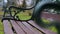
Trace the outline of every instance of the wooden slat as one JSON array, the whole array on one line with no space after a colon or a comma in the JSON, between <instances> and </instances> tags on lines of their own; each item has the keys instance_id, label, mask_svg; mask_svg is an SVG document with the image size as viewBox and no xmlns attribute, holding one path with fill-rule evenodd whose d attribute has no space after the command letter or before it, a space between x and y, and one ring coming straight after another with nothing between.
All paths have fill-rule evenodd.
<instances>
[{"instance_id":1,"label":"wooden slat","mask_svg":"<svg viewBox=\"0 0 60 34\"><path fill-rule=\"evenodd\" d=\"M16 21L19 25L26 33L27 34L36 34L34 33L24 25L19 21Z\"/></svg>"},{"instance_id":2,"label":"wooden slat","mask_svg":"<svg viewBox=\"0 0 60 34\"><path fill-rule=\"evenodd\" d=\"M12 25L15 30L17 34L25 34L25 32L20 28L22 27L19 27L17 23L13 20L10 20Z\"/></svg>"},{"instance_id":3,"label":"wooden slat","mask_svg":"<svg viewBox=\"0 0 60 34\"><path fill-rule=\"evenodd\" d=\"M35 33L33 34L43 34L41 32L34 28L26 22L22 22L23 24L33 32Z\"/></svg>"},{"instance_id":4,"label":"wooden slat","mask_svg":"<svg viewBox=\"0 0 60 34\"><path fill-rule=\"evenodd\" d=\"M12 31L10 23L9 24L8 20L4 20L3 22L4 26L4 30L5 34L13 34L13 31Z\"/></svg>"},{"instance_id":5,"label":"wooden slat","mask_svg":"<svg viewBox=\"0 0 60 34\"><path fill-rule=\"evenodd\" d=\"M42 31L46 34L58 34L47 29L42 28L35 23L35 22L31 20L27 22L29 23L35 27Z\"/></svg>"}]
</instances>

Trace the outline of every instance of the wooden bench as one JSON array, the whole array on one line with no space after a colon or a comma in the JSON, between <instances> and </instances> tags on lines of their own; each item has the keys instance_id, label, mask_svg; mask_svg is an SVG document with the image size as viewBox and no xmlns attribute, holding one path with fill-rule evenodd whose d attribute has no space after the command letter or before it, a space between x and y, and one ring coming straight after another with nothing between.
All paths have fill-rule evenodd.
<instances>
[{"instance_id":1,"label":"wooden bench","mask_svg":"<svg viewBox=\"0 0 60 34\"><path fill-rule=\"evenodd\" d=\"M19 20L5 19L3 20L3 24L4 24L4 32L5 32L5 34L58 34L47 29L46 29L39 26L35 22L34 20L29 20L29 21L18 21ZM50 7L52 8L55 9L55 6L56 8L60 8L60 5L57 3L56 2L52 2L52 1L42 1L42 2L41 1L38 2L38 0L35 6L33 6L32 8L26 9L25 8L19 8L19 7L11 6L8 8L9 10L8 12L6 11L4 12L4 17L6 12L8 13L9 12L10 16L12 16L12 11L11 10L13 8L20 10L20 11L17 11L13 17L15 17L17 13L21 12L21 11L24 11L24 10L30 10L31 9L34 8L33 15L32 15L33 18L36 18L37 17L37 19L36 19L38 21L39 18L40 18L40 15L42 12L43 9L45 9L45 8L50 8ZM8 18L11 18L11 17L8 17ZM7 13L8 16L9 16ZM52 7L51 7L52 6ZM60 29L59 30L60 30Z\"/></svg>"},{"instance_id":2,"label":"wooden bench","mask_svg":"<svg viewBox=\"0 0 60 34\"><path fill-rule=\"evenodd\" d=\"M12 20L4 20L3 19L4 29L5 34L58 34L56 33L51 31L43 28L37 25L33 20L25 21Z\"/></svg>"}]
</instances>

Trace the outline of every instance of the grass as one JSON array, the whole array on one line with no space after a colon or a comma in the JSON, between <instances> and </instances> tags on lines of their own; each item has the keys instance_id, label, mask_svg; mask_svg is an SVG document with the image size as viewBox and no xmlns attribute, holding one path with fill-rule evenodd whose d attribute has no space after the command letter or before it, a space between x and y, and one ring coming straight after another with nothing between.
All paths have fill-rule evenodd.
<instances>
[{"instance_id":1,"label":"grass","mask_svg":"<svg viewBox=\"0 0 60 34\"><path fill-rule=\"evenodd\" d=\"M0 21L0 34L4 34L4 29L2 21L1 23L1 18ZM0 15L3 15L4 12L0 11ZM0 10L2 9L1 7Z\"/></svg>"},{"instance_id":2,"label":"grass","mask_svg":"<svg viewBox=\"0 0 60 34\"><path fill-rule=\"evenodd\" d=\"M54 32L57 32L57 30L55 26L52 26L48 28L50 29L50 30Z\"/></svg>"},{"instance_id":3,"label":"grass","mask_svg":"<svg viewBox=\"0 0 60 34\"><path fill-rule=\"evenodd\" d=\"M0 34L4 34L4 29L3 24L0 19Z\"/></svg>"},{"instance_id":4,"label":"grass","mask_svg":"<svg viewBox=\"0 0 60 34\"><path fill-rule=\"evenodd\" d=\"M49 20L42 18L42 21L47 24L51 23L50 22Z\"/></svg>"},{"instance_id":5,"label":"grass","mask_svg":"<svg viewBox=\"0 0 60 34\"><path fill-rule=\"evenodd\" d=\"M55 26L51 26L46 29L48 29L54 32L57 32L57 30ZM42 18L43 22L47 24L51 23L50 22L49 20Z\"/></svg>"},{"instance_id":6,"label":"grass","mask_svg":"<svg viewBox=\"0 0 60 34\"><path fill-rule=\"evenodd\" d=\"M0 15L3 15L4 12L0 11Z\"/></svg>"},{"instance_id":7,"label":"grass","mask_svg":"<svg viewBox=\"0 0 60 34\"><path fill-rule=\"evenodd\" d=\"M29 17L29 13L32 13L32 11L30 10L26 10L25 12L21 11L15 16L18 16L20 20L28 20L32 17L30 15ZM10 11L12 11L12 15L14 15L14 12L13 11L16 10L16 12L20 10L13 9Z\"/></svg>"},{"instance_id":8,"label":"grass","mask_svg":"<svg viewBox=\"0 0 60 34\"><path fill-rule=\"evenodd\" d=\"M27 14L29 13L23 12L20 13L16 15L20 17L18 18L21 20L28 20L32 17Z\"/></svg>"}]
</instances>

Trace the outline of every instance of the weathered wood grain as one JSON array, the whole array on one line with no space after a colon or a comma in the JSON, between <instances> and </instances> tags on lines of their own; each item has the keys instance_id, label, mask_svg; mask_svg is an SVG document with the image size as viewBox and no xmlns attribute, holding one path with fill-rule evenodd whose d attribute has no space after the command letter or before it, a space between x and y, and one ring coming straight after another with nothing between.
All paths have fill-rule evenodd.
<instances>
[{"instance_id":1,"label":"weathered wood grain","mask_svg":"<svg viewBox=\"0 0 60 34\"><path fill-rule=\"evenodd\" d=\"M11 28L11 26L8 20L4 20L3 22L4 26L4 33L7 34L14 34Z\"/></svg>"}]
</instances>

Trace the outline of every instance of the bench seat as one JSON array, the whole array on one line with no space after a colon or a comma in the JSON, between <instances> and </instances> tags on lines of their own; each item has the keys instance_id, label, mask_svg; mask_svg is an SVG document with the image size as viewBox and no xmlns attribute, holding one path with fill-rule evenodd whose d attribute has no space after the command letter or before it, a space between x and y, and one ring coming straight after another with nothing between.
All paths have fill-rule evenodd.
<instances>
[{"instance_id":1,"label":"bench seat","mask_svg":"<svg viewBox=\"0 0 60 34\"><path fill-rule=\"evenodd\" d=\"M52 31L42 28L35 23L33 20L29 20L29 21L17 21L17 20L3 20L3 24L4 24L4 32L5 32L5 34L56 34L55 32L52 32ZM14 28L12 29L12 27ZM13 30L14 29L14 30ZM15 31L15 32L14 32Z\"/></svg>"}]
</instances>

